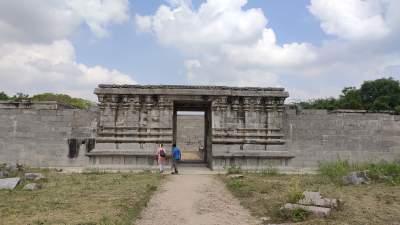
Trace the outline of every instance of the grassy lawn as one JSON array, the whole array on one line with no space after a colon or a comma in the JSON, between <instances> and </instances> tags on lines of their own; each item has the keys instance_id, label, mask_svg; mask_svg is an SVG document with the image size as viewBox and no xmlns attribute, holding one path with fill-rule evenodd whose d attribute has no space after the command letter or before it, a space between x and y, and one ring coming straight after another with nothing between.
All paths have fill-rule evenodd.
<instances>
[{"instance_id":1,"label":"grassy lawn","mask_svg":"<svg viewBox=\"0 0 400 225\"><path fill-rule=\"evenodd\" d=\"M7 190L0 190L0 225L13 224L20 225L29 224L33 225L62 224L79 224L84 225L107 224L130 224L138 217L140 212L146 205L150 197L160 184L161 176L149 173L97 173L75 174L61 174L54 171L40 171L48 178L47 181L43 181L44 188L39 190L31 191L22 190L22 184L16 189L11 191Z\"/></svg>"},{"instance_id":2,"label":"grassy lawn","mask_svg":"<svg viewBox=\"0 0 400 225\"><path fill-rule=\"evenodd\" d=\"M322 219L309 218L305 221L298 224L307 224L314 225L326 224L337 225L342 224L361 225L389 225L400 224L400 186L383 183L372 182L371 184L355 186L345 186L333 183L319 175L272 175L248 173L244 173L244 178L231 179L224 175L220 176L234 195L239 198L242 204L249 209L255 216L262 217L271 217L272 221L269 223L278 222L287 222L279 212L282 205L287 202L293 192L300 191L320 191L323 197L343 199L344 204L340 209L333 212L328 218Z\"/></svg>"}]
</instances>

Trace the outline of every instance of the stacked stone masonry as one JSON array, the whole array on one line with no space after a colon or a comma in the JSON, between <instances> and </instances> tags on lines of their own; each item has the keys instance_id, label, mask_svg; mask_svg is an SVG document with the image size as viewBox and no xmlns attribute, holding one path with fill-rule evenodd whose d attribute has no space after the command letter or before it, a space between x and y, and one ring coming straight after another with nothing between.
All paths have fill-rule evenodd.
<instances>
[{"instance_id":1,"label":"stacked stone masonry","mask_svg":"<svg viewBox=\"0 0 400 225\"><path fill-rule=\"evenodd\" d=\"M299 110L283 105L285 98L289 95L281 88L245 88L190 86L176 86L100 85L95 92L99 98L99 110L81 110L53 102L30 103L0 102L0 162L21 163L37 167L85 167L108 168L155 168L154 153L161 142L168 149L182 137L178 137L177 130L195 126L200 123L204 130L205 160L212 169L220 169L234 165L240 166L245 169L261 169L272 166L284 168L315 168L319 162L343 159L358 161L396 160L400 158L400 116L383 113L371 113L356 111ZM183 117L177 117L177 111L204 111L204 117L185 123ZM185 139L192 140L198 139L198 134L187 132Z\"/></svg>"},{"instance_id":2,"label":"stacked stone masonry","mask_svg":"<svg viewBox=\"0 0 400 225\"><path fill-rule=\"evenodd\" d=\"M154 166L153 154L159 144L164 144L169 149L173 143L176 143L176 112L180 110L200 110L205 112L206 121L205 136L206 142L205 147L206 155L205 159L211 168L222 168L235 163L245 167L256 167L272 159L271 155L275 156L274 151L278 151L276 157L286 162L285 152L282 147L284 143L282 121L283 117L284 101L288 94L281 88L239 88L216 86L169 86L161 85L157 86L123 85L100 85L95 91L99 98L100 117L96 142L96 150L88 154L93 165L105 166L117 164L132 167Z\"/></svg>"},{"instance_id":3,"label":"stacked stone masonry","mask_svg":"<svg viewBox=\"0 0 400 225\"><path fill-rule=\"evenodd\" d=\"M2 101L0 104L0 163L17 163L24 164L35 167L86 167L89 159L85 156L84 147L73 157L69 157L69 150L68 139L86 140L95 137L95 131L97 124L97 112L77 109L55 102L39 102L35 103L25 102L12 102Z\"/></svg>"}]
</instances>

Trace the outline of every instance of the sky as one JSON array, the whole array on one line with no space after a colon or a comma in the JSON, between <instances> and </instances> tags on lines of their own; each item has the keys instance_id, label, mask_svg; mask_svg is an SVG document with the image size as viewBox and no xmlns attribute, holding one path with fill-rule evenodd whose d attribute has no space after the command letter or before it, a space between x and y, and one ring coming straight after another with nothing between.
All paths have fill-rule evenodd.
<instances>
[{"instance_id":1,"label":"sky","mask_svg":"<svg viewBox=\"0 0 400 225\"><path fill-rule=\"evenodd\" d=\"M197 0L1 0L0 5L0 90L12 95L18 92L33 94L46 92L63 93L96 101L93 91L98 84L168 84L283 87L289 92L291 101L339 96L343 87L358 86L364 81L385 77L400 78L400 1L394 0Z\"/></svg>"}]
</instances>

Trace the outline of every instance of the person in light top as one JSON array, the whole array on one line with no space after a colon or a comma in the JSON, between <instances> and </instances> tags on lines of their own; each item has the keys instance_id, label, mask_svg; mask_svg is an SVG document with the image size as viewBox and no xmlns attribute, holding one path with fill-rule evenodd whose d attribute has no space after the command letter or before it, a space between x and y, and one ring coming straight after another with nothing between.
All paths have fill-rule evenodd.
<instances>
[{"instance_id":1,"label":"person in light top","mask_svg":"<svg viewBox=\"0 0 400 225\"><path fill-rule=\"evenodd\" d=\"M164 172L164 166L166 162L166 152L164 148L163 149L163 144L160 144L160 146L157 151L156 155L157 159L157 162L159 166L159 170L161 174L162 173Z\"/></svg>"}]
</instances>

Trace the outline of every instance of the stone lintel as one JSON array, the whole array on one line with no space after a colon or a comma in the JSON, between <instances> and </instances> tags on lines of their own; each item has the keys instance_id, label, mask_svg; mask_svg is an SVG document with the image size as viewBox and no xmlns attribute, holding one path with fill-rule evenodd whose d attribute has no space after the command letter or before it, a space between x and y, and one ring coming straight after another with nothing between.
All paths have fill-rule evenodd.
<instances>
[{"instance_id":1,"label":"stone lintel","mask_svg":"<svg viewBox=\"0 0 400 225\"><path fill-rule=\"evenodd\" d=\"M216 86L196 86L174 85L109 85L101 84L95 89L94 93L98 95L181 95L194 96L198 95L211 96L243 96L272 97L277 97L286 98L289 96L287 91L286 93L283 88L277 88L243 87L238 87Z\"/></svg>"}]
</instances>

